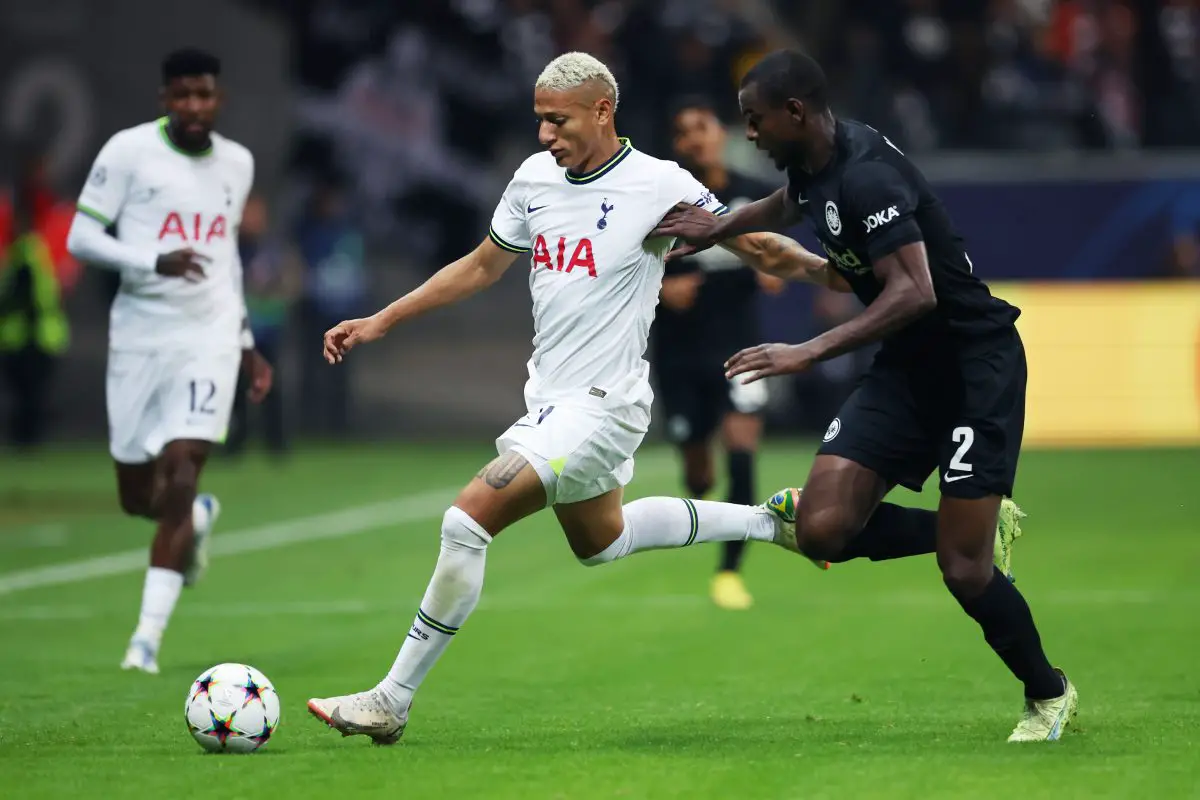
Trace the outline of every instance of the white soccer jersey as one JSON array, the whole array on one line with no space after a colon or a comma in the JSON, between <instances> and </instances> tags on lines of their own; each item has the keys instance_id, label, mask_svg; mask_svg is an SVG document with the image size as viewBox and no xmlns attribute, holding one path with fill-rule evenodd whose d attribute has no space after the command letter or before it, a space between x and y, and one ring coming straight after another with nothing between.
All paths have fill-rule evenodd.
<instances>
[{"instance_id":1,"label":"white soccer jersey","mask_svg":"<svg viewBox=\"0 0 1200 800\"><path fill-rule=\"evenodd\" d=\"M603 165L584 175L569 174L545 151L530 157L517 169L493 215L490 236L494 243L510 252L531 253L529 283L532 296L535 335L527 396L548 399L575 396L595 389L605 394L619 388L627 394L648 392L648 365L643 358L664 272L664 257L673 242L668 238L647 239L649 233L675 204L682 201L722 214L726 209L703 185L679 165L643 154L622 139L622 149Z\"/></svg>"},{"instance_id":2,"label":"white soccer jersey","mask_svg":"<svg viewBox=\"0 0 1200 800\"><path fill-rule=\"evenodd\" d=\"M254 160L248 149L214 132L210 150L195 155L176 148L167 136L165 118L117 132L100 151L79 200L78 211L115 228L118 240L147 252L150 263L139 269L123 268L119 292L113 302L110 319L110 347L115 350L179 348L239 349L243 313L242 276L236 234L253 180ZM194 283L175 277L164 277L153 271L152 259L160 254L188 247L208 257L205 280Z\"/></svg>"}]
</instances>

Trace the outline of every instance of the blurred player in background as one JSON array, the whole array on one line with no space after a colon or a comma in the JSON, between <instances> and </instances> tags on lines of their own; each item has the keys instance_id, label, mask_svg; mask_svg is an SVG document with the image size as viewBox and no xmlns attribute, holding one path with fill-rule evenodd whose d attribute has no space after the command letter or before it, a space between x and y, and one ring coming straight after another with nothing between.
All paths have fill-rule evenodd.
<instances>
[{"instance_id":1,"label":"blurred player in background","mask_svg":"<svg viewBox=\"0 0 1200 800\"><path fill-rule=\"evenodd\" d=\"M487 547L507 526L551 506L576 557L586 566L602 565L645 550L685 547L694 543L752 539L777 543L795 551L793 529L768 508L654 496L623 505L623 488L633 476L633 456L649 427L652 392L644 355L671 238L647 238L662 216L680 201L719 213L726 210L708 189L678 165L644 155L615 133L618 87L609 69L590 55L570 52L549 63L535 84L534 107L542 150L519 166L494 213L489 236L474 250L370 318L345 321L326 333L323 350L329 363L339 363L352 347L381 338L393 325L470 296L494 283L519 258L528 265L535 333L525 392L527 412L496 440L498 455L464 488L442 519L440 556L416 617L390 672L374 689L352 695L309 700L309 711L344 735L363 734L384 745L398 741L407 725L414 692L475 607L482 591ZM762 234L726 243L760 269L785 277L828 285L833 278L828 263L784 237Z\"/></svg>"},{"instance_id":2,"label":"blurred player in background","mask_svg":"<svg viewBox=\"0 0 1200 800\"><path fill-rule=\"evenodd\" d=\"M726 373L748 381L796 372L878 341L882 344L869 370L828 427L803 489L782 490L769 503L793 511L798 545L811 558L886 560L935 552L946 588L983 631L985 640L1025 688L1025 710L1009 742L1056 741L1076 713L1077 691L1064 673L1050 664L1028 605L1011 581L1010 554L1022 514L1011 501L1023 432L1027 367L1024 349L1015 323L1020 311L992 294L978 277L946 210L923 175L891 141L869 126L832 114L824 72L814 60L796 51L778 51L762 59L743 79L739 100L750 140L788 174L786 187L721 219L682 204L655 231L685 238L680 255L753 231L788 229L808 215L834 269L867 307L860 315L800 345L763 344L732 355ZM940 504L937 512L881 502L896 484L919 492L932 471L939 471Z\"/></svg>"},{"instance_id":3,"label":"blurred player in background","mask_svg":"<svg viewBox=\"0 0 1200 800\"><path fill-rule=\"evenodd\" d=\"M755 503L754 462L762 427L760 413L767 401L766 383L745 384L724 377L724 362L731 354L760 342L757 301L759 289L776 294L785 286L782 280L753 270L728 250L713 248L689 258L670 260L666 266L652 340L652 360L664 405L667 436L680 447L684 464L684 483L691 497L703 498L715 485L712 436L719 427L727 461L727 501L747 505ZM725 130L710 102L695 96L679 102L672 117L675 154L694 176L733 210L771 194L775 188L730 170L724 163ZM710 589L713 601L722 608L742 611L753 604L739 571L747 542L723 541L720 561Z\"/></svg>"},{"instance_id":4,"label":"blurred player in background","mask_svg":"<svg viewBox=\"0 0 1200 800\"><path fill-rule=\"evenodd\" d=\"M68 240L69 250L80 260L120 272L121 284L111 309L106 390L111 454L114 459L121 507L127 514L155 521L156 527L138 623L121 667L157 674L161 639L183 586L195 584L206 566L208 541L220 510L216 497L196 491L212 443L224 440L240 368L250 373L252 398L258 402L271 389L272 369L254 349L246 320L236 234L253 179L253 158L247 149L213 131L220 103L218 58L198 50L181 50L168 55L162 63L161 101L167 116L116 133L101 149L81 194Z\"/></svg>"}]
</instances>

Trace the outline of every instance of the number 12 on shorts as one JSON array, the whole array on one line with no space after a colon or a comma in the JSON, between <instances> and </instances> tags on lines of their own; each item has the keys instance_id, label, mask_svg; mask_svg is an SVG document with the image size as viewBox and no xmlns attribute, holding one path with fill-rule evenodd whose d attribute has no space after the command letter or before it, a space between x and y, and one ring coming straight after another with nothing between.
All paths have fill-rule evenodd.
<instances>
[{"instance_id":1,"label":"number 12 on shorts","mask_svg":"<svg viewBox=\"0 0 1200 800\"><path fill-rule=\"evenodd\" d=\"M211 404L216 393L216 385L214 380L201 379L189 381L190 397L190 413L215 414L217 409Z\"/></svg>"}]
</instances>

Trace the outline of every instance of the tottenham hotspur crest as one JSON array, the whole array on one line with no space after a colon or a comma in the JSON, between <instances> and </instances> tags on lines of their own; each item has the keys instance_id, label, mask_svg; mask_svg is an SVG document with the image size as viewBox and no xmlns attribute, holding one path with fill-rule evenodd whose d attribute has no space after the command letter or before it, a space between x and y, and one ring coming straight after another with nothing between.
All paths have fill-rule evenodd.
<instances>
[{"instance_id":1,"label":"tottenham hotspur crest","mask_svg":"<svg viewBox=\"0 0 1200 800\"><path fill-rule=\"evenodd\" d=\"M607 226L607 216L616 206L609 204L606 197L601 204L602 217L597 222L597 229L604 230Z\"/></svg>"},{"instance_id":2,"label":"tottenham hotspur crest","mask_svg":"<svg viewBox=\"0 0 1200 800\"><path fill-rule=\"evenodd\" d=\"M836 204L832 201L827 201L825 208L825 219L830 233L834 236L840 235L842 228L840 217Z\"/></svg>"}]
</instances>

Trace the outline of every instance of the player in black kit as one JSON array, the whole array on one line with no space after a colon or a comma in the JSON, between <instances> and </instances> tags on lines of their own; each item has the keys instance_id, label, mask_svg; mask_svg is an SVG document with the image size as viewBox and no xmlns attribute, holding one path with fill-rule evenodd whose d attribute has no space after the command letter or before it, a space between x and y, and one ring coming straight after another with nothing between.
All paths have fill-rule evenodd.
<instances>
[{"instance_id":1,"label":"player in black kit","mask_svg":"<svg viewBox=\"0 0 1200 800\"><path fill-rule=\"evenodd\" d=\"M760 412L767 401L766 383L746 384L724 377L724 361L732 353L761 341L756 304L760 288L774 294L782 289L784 281L750 269L732 253L716 247L692 257L668 262L653 330L652 361L664 406L667 436L680 447L684 465L684 482L691 497L702 498L710 492L715 481L711 441L718 426L727 456L728 502L746 505L754 504L754 458L761 432ZM770 194L774 188L729 170L724 163L725 130L708 100L696 97L679 101L672 116L675 155L732 210ZM753 603L739 572L746 541L723 542L721 559L710 589L715 604L730 610L744 610Z\"/></svg>"},{"instance_id":2,"label":"player in black kit","mask_svg":"<svg viewBox=\"0 0 1200 800\"><path fill-rule=\"evenodd\" d=\"M947 213L920 171L884 136L865 124L835 118L829 108L825 75L815 60L795 51L778 51L767 56L744 77L739 96L749 139L787 173L787 187L720 219L680 205L653 232L685 240L676 255L687 255L747 231L784 230L807 215L834 269L867 306L858 317L800 345L766 344L738 352L727 361L727 374L750 381L800 370L873 342L882 342L872 366L828 428L801 495L798 490L784 490L767 504L781 515L794 514L798 547L806 556L839 562L864 556L875 561L934 552L947 587L1025 689L1025 710L1009 741L1057 740L1076 712L1076 688L1047 659L1028 605L1009 579L1008 558L1020 514L1011 499L1024 422L1026 358L1015 324L1020 311L994 296L977 276ZM939 471L941 499L936 513L880 502L896 484L918 490L935 467Z\"/></svg>"}]
</instances>

